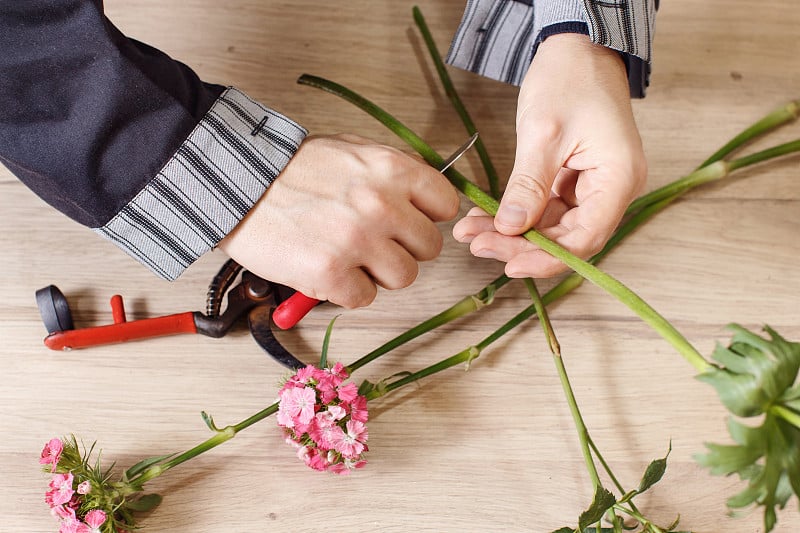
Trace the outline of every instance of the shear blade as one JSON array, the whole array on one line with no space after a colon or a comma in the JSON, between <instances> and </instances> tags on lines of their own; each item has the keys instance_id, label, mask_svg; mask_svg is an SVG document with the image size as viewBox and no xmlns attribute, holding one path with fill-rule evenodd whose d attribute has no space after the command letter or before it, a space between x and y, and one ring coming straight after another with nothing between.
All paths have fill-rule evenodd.
<instances>
[{"instance_id":1,"label":"shear blade","mask_svg":"<svg viewBox=\"0 0 800 533\"><path fill-rule=\"evenodd\" d=\"M271 306L261 305L252 309L248 316L248 321L251 333L258 345L274 359L282 365L294 370L297 370L306 366L303 362L298 359L287 350L283 346L276 338L271 328L271 318L272 310Z\"/></svg>"}]
</instances>

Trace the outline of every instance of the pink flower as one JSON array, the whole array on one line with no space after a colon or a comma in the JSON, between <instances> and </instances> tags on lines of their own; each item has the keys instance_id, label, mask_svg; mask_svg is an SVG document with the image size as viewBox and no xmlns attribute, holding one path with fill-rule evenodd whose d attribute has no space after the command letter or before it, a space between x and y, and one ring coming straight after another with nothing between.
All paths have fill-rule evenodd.
<instances>
[{"instance_id":1,"label":"pink flower","mask_svg":"<svg viewBox=\"0 0 800 533\"><path fill-rule=\"evenodd\" d=\"M99 509L93 509L86 513L84 520L86 524L90 528L94 531L98 531L101 525L106 521L107 517L105 512Z\"/></svg>"},{"instance_id":2,"label":"pink flower","mask_svg":"<svg viewBox=\"0 0 800 533\"><path fill-rule=\"evenodd\" d=\"M366 448L365 443L368 438L368 434L367 429L364 423L350 419L346 424L347 431L340 434L335 435L333 442L335 450L342 454L345 458L356 459Z\"/></svg>"},{"instance_id":3,"label":"pink flower","mask_svg":"<svg viewBox=\"0 0 800 533\"><path fill-rule=\"evenodd\" d=\"M366 423L368 419L367 400L365 396L358 396L350 402L350 416L352 420L354 420Z\"/></svg>"},{"instance_id":4,"label":"pink flower","mask_svg":"<svg viewBox=\"0 0 800 533\"><path fill-rule=\"evenodd\" d=\"M329 466L328 470L334 473L341 475L345 475L349 474L351 470L363 468L366 464L366 460L361 459L357 460L345 459L344 460L333 464Z\"/></svg>"},{"instance_id":5,"label":"pink flower","mask_svg":"<svg viewBox=\"0 0 800 533\"><path fill-rule=\"evenodd\" d=\"M368 437L365 423L368 417L366 397L358 395L356 384L342 384L349 374L340 362L329 369L317 369L312 364L300 370L286 382L279 394L278 423L286 429L286 442L296 449L297 457L314 470L327 470L340 474L345 474L354 469L363 467L366 463L361 454L368 449L365 443Z\"/></svg>"},{"instance_id":6,"label":"pink flower","mask_svg":"<svg viewBox=\"0 0 800 533\"><path fill-rule=\"evenodd\" d=\"M52 507L64 504L70 502L75 492L72 488L73 480L73 473L68 473L66 474L55 474L52 479L49 485L51 490L46 492L45 499L46 503Z\"/></svg>"},{"instance_id":7,"label":"pink flower","mask_svg":"<svg viewBox=\"0 0 800 533\"><path fill-rule=\"evenodd\" d=\"M343 430L332 422L327 424L315 424L313 428L309 431L309 435L316 445L325 450L329 450L334 448L334 442L342 439Z\"/></svg>"},{"instance_id":8,"label":"pink flower","mask_svg":"<svg viewBox=\"0 0 800 533\"><path fill-rule=\"evenodd\" d=\"M338 387L338 395L340 399L344 402L351 402L357 397L358 393L358 389L355 384L351 383Z\"/></svg>"},{"instance_id":9,"label":"pink flower","mask_svg":"<svg viewBox=\"0 0 800 533\"><path fill-rule=\"evenodd\" d=\"M279 424L289 428L294 427L296 423L304 424L308 424L314 416L315 412L316 395L314 389L310 387L304 387L302 388L286 388L281 391L278 418Z\"/></svg>"},{"instance_id":10,"label":"pink flower","mask_svg":"<svg viewBox=\"0 0 800 533\"><path fill-rule=\"evenodd\" d=\"M63 449L63 442L57 438L52 438L43 448L39 462L41 464L51 464L52 466L51 472L55 472L56 467L61 457Z\"/></svg>"},{"instance_id":11,"label":"pink flower","mask_svg":"<svg viewBox=\"0 0 800 533\"><path fill-rule=\"evenodd\" d=\"M296 375L291 380L304 384L308 384L312 378L314 379L318 370L313 365L309 365L305 367L298 370Z\"/></svg>"},{"instance_id":12,"label":"pink flower","mask_svg":"<svg viewBox=\"0 0 800 533\"><path fill-rule=\"evenodd\" d=\"M77 493L81 495L85 495L90 493L92 488L91 485L90 481L86 480L79 484L77 488Z\"/></svg>"},{"instance_id":13,"label":"pink flower","mask_svg":"<svg viewBox=\"0 0 800 533\"><path fill-rule=\"evenodd\" d=\"M51 508L51 512L53 516L59 519L64 520L75 519L76 517L75 509L64 505L59 505Z\"/></svg>"}]
</instances>

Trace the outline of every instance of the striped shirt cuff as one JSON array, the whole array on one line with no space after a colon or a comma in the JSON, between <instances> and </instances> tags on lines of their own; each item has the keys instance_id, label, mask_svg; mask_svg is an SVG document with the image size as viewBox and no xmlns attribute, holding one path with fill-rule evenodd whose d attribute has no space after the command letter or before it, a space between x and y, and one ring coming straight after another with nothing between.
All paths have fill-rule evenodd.
<instances>
[{"instance_id":1,"label":"striped shirt cuff","mask_svg":"<svg viewBox=\"0 0 800 533\"><path fill-rule=\"evenodd\" d=\"M504 82L520 85L529 66L543 30L558 28L560 32L565 28L587 26L591 41L625 53L630 56L627 60L632 96L642 96L649 72L657 0L468 0L463 17L449 50L446 60L450 65L477 73Z\"/></svg>"},{"instance_id":2,"label":"striped shirt cuff","mask_svg":"<svg viewBox=\"0 0 800 533\"><path fill-rule=\"evenodd\" d=\"M212 248L230 232L254 205L292 157L307 134L306 130L286 117L256 102L235 88L227 88L154 179L105 225L94 230L117 245L162 278L174 280L196 259Z\"/></svg>"}]
</instances>

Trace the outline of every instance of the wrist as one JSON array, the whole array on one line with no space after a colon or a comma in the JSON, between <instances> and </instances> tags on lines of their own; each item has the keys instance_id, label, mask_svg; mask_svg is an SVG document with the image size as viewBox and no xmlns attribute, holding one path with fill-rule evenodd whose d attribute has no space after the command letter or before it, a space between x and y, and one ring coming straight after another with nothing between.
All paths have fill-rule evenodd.
<instances>
[{"instance_id":1,"label":"wrist","mask_svg":"<svg viewBox=\"0 0 800 533\"><path fill-rule=\"evenodd\" d=\"M629 92L626 65L619 52L602 45L593 43L588 35L577 33L560 33L549 36L541 43L534 58L530 74L536 72L535 76L540 78L544 76L548 81L555 77L563 79L571 84L583 84L589 87L602 83L603 88L624 94L627 98Z\"/></svg>"}]
</instances>

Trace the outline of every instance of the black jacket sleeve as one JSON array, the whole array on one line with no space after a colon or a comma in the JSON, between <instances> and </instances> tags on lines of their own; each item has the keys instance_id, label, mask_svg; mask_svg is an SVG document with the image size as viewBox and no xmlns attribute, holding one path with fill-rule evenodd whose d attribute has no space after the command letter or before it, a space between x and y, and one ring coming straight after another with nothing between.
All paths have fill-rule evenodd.
<instances>
[{"instance_id":1,"label":"black jacket sleeve","mask_svg":"<svg viewBox=\"0 0 800 533\"><path fill-rule=\"evenodd\" d=\"M70 217L108 237L163 277L173 279L201 253L214 246L241 219L293 154L306 132L289 120L231 88L202 82L190 68L153 48L124 36L104 15L101 0L0 0L0 161L40 197ZM250 135L258 122L265 122L255 135ZM233 161L220 162L233 152Z\"/></svg>"}]
</instances>

